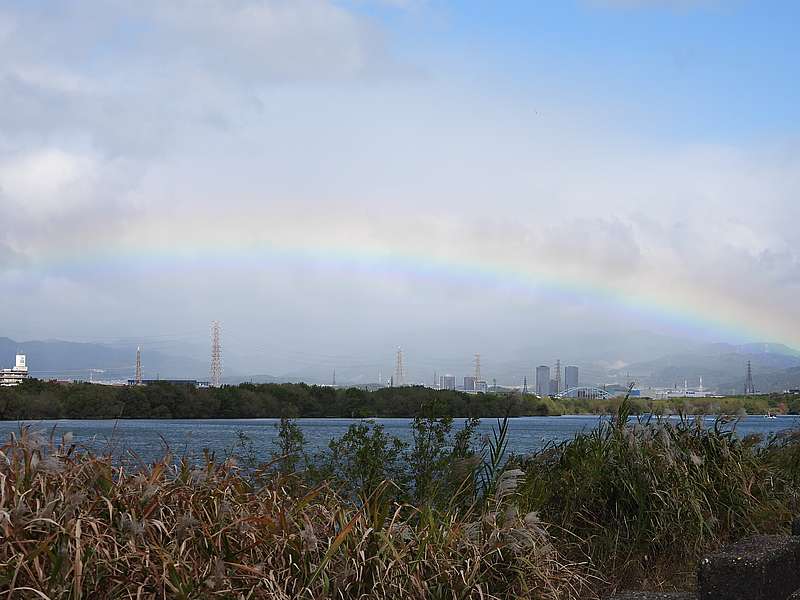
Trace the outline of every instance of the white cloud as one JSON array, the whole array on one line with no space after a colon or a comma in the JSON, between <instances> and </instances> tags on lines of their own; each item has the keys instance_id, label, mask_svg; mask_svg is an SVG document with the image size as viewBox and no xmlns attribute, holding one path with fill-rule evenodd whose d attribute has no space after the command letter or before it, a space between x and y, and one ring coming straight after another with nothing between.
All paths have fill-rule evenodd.
<instances>
[{"instance_id":1,"label":"white cloud","mask_svg":"<svg viewBox=\"0 0 800 600\"><path fill-rule=\"evenodd\" d=\"M25 212L36 214L65 211L79 207L84 200L96 176L96 164L92 158L63 151L59 149L45 149L15 157L0 163L0 197L6 198Z\"/></svg>"}]
</instances>

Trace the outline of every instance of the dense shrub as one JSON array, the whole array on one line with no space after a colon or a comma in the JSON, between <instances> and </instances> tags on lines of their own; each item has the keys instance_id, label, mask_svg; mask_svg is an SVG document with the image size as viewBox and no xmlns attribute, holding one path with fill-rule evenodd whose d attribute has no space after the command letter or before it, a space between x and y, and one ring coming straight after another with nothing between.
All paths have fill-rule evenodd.
<instances>
[{"instance_id":1,"label":"dense shrub","mask_svg":"<svg viewBox=\"0 0 800 600\"><path fill-rule=\"evenodd\" d=\"M758 532L774 532L787 525L796 506L797 444L762 443L758 438L739 439L732 425L719 420L712 429L700 419L686 418L677 423L653 418L641 419L629 424L625 405L616 418L590 433L577 435L573 441L549 446L521 463L527 475L520 497L523 510L538 510L544 519L562 529L564 545L572 545L576 556L586 556L617 585L659 587L670 580L682 587L692 580L698 558L727 541Z\"/></svg>"}]
</instances>

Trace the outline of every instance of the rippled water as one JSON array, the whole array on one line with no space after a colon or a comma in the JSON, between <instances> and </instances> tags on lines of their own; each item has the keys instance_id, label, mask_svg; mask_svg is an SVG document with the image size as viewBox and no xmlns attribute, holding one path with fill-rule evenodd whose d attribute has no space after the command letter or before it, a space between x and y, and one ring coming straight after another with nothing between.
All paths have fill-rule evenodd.
<instances>
[{"instance_id":1,"label":"rippled water","mask_svg":"<svg viewBox=\"0 0 800 600\"><path fill-rule=\"evenodd\" d=\"M229 420L60 420L56 421L0 422L0 435L4 440L10 432L18 431L23 424L48 434L53 430L58 435L71 432L76 443L86 446L97 452L113 451L117 455L131 451L147 462L160 458L168 447L174 455L196 457L206 449L216 452L219 457L233 450L237 442L237 432L242 432L251 440L259 460L268 458L273 449L272 443L276 435L276 419L233 419ZM594 429L604 417L585 415L572 416L515 418L510 421L509 452L525 454L541 448L548 442L558 442L572 438L578 431ZM318 450L326 446L329 440L345 433L350 424L359 422L353 419L298 419L298 423L303 431L310 451ZM788 429L800 427L800 416L782 416L771 420L761 416L749 416L739 420L735 428L740 435L755 433L766 435ZM407 441L411 440L410 419L374 419L385 427L386 432ZM480 426L481 433L489 433L496 424L496 419L482 419ZM708 426L713 426L714 418L705 417Z\"/></svg>"}]
</instances>

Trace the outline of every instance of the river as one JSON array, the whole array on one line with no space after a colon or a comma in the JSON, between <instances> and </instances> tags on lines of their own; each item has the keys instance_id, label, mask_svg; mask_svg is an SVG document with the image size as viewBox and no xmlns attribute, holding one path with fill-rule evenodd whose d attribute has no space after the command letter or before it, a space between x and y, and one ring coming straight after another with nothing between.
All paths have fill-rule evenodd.
<instances>
[{"instance_id":1,"label":"river","mask_svg":"<svg viewBox=\"0 0 800 600\"><path fill-rule=\"evenodd\" d=\"M205 449L213 451L221 458L235 449L240 431L250 440L259 460L267 459L273 450L272 443L276 436L275 419L232 419L228 420L70 420L17 422L13 421L0 422L0 438L7 439L8 435L26 425L49 436L52 431L58 436L68 432L72 434L74 442L98 453L112 452L116 455L135 453L142 461L149 462L160 458L168 447L174 456L199 457ZM604 417L589 415L550 417L523 417L510 420L509 453L526 454L539 449L549 442L558 442L571 439L577 432L595 429ZM356 419L297 419L306 439L308 451L316 451L325 447L330 439L341 436ZM800 416L782 416L772 419L761 416L747 416L735 423L738 435L755 434L767 435L789 429L800 427ZM386 432L407 441L411 440L410 418L374 419L385 427ZM497 423L495 419L482 419L480 425L480 433L490 433ZM715 419L706 417L705 423L712 427ZM461 420L455 420L460 427Z\"/></svg>"}]
</instances>

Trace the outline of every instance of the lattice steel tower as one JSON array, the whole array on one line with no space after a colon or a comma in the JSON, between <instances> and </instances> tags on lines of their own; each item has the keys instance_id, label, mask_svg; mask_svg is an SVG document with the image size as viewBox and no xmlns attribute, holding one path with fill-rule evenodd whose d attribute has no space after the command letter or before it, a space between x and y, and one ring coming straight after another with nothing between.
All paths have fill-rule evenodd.
<instances>
[{"instance_id":1,"label":"lattice steel tower","mask_svg":"<svg viewBox=\"0 0 800 600\"><path fill-rule=\"evenodd\" d=\"M211 362L210 377L210 385L213 387L220 387L222 382L222 366L221 359L220 336L220 323L217 321L213 321L211 330L212 334Z\"/></svg>"},{"instance_id":2,"label":"lattice steel tower","mask_svg":"<svg viewBox=\"0 0 800 600\"><path fill-rule=\"evenodd\" d=\"M474 356L474 373L476 385L477 387L477 382L482 380L481 377L481 363L480 354L476 353Z\"/></svg>"},{"instance_id":3,"label":"lattice steel tower","mask_svg":"<svg viewBox=\"0 0 800 600\"><path fill-rule=\"evenodd\" d=\"M556 385L556 395L560 394L562 390L561 389L561 384L562 380L561 375L561 364L560 359L557 359L555 367L556 375L555 379Z\"/></svg>"},{"instance_id":4,"label":"lattice steel tower","mask_svg":"<svg viewBox=\"0 0 800 600\"><path fill-rule=\"evenodd\" d=\"M751 361L748 361L747 364L746 376L745 387L744 391L745 395L751 395L755 394L755 390L753 381L752 376Z\"/></svg>"},{"instance_id":5,"label":"lattice steel tower","mask_svg":"<svg viewBox=\"0 0 800 600\"><path fill-rule=\"evenodd\" d=\"M137 346L136 360L135 377L135 381L136 385L142 385L142 377L141 354L141 348Z\"/></svg>"},{"instance_id":6,"label":"lattice steel tower","mask_svg":"<svg viewBox=\"0 0 800 600\"><path fill-rule=\"evenodd\" d=\"M403 362L403 355L402 350L399 346L396 353L396 359L395 370L393 380L393 385L399 387L405 385L405 370Z\"/></svg>"}]
</instances>

